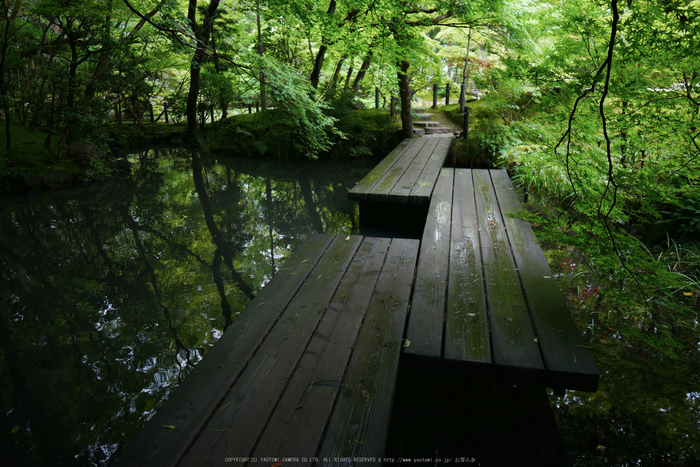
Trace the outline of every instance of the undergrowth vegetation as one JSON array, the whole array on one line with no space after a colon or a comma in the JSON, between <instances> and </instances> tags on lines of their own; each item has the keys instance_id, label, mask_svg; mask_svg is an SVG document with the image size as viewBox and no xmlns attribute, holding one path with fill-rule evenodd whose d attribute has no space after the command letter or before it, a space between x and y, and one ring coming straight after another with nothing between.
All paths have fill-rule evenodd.
<instances>
[{"instance_id":1,"label":"undergrowth vegetation","mask_svg":"<svg viewBox=\"0 0 700 467\"><path fill-rule=\"evenodd\" d=\"M287 160L324 157L337 158L355 158L370 157L388 153L400 141L398 135L399 123L397 117L391 117L388 111L366 110L349 94L342 94L328 104L324 111L326 118L334 122L325 133L323 144L311 144L307 141L299 141L300 135L310 135L296 124L296 120L289 118L288 111L281 109L271 109L263 113L244 114L231 117L216 124L200 136L198 141L202 151L211 153L216 152L253 156L262 155Z\"/></svg>"},{"instance_id":2,"label":"undergrowth vegetation","mask_svg":"<svg viewBox=\"0 0 700 467\"><path fill-rule=\"evenodd\" d=\"M519 116L517 120L498 120L498 100L491 102L488 95L483 101L471 105L474 122L469 135L469 146L475 156L465 161L467 166L501 166L509 170L515 183L519 184L530 200L528 213L521 213L535 225L540 239L546 245L566 245L582 252L589 272L602 287L589 311L593 325L619 329L626 335L640 340L673 357L679 354L681 345L676 338L678 327L691 326L697 313L700 281L700 193L697 188L700 177L700 168L696 162L697 151L687 137L656 134L660 142L654 143L635 134L637 147L633 147L632 129L628 128L625 139L619 133L612 141L612 164L597 117L597 101L580 104L576 118L575 141L568 146L567 122L575 96L552 91L523 112L518 112L527 96L513 100L512 107ZM613 110L607 124L619 123ZM621 110L620 102L612 101L611 107Z\"/></svg>"}]
</instances>

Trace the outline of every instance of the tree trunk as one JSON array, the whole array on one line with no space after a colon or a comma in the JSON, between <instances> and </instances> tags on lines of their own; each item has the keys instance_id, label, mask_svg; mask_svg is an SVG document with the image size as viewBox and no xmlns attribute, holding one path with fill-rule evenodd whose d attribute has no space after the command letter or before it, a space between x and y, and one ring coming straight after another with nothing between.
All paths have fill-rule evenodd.
<instances>
[{"instance_id":1,"label":"tree trunk","mask_svg":"<svg viewBox=\"0 0 700 467\"><path fill-rule=\"evenodd\" d=\"M469 60L472 31L471 27L469 27L468 37L467 52L465 63L463 71L463 77L462 84L466 87L469 75Z\"/></svg>"},{"instance_id":2,"label":"tree trunk","mask_svg":"<svg viewBox=\"0 0 700 467\"><path fill-rule=\"evenodd\" d=\"M413 138L413 124L411 108L411 100L414 90L410 87L408 73L407 73L410 66L409 62L404 60L400 64L400 70L397 74L398 78L399 90L401 105L401 115L402 129L401 134L403 138Z\"/></svg>"},{"instance_id":3,"label":"tree trunk","mask_svg":"<svg viewBox=\"0 0 700 467\"><path fill-rule=\"evenodd\" d=\"M212 30L216 11L221 0L212 0L206 10L202 26L200 27L196 20L197 10L197 0L189 0L188 15L196 40L196 48L191 63L190 85L187 98L186 112L188 124L188 133L192 136L198 133L197 112L197 104L201 83L201 67L203 63L208 45L208 41Z\"/></svg>"},{"instance_id":4,"label":"tree trunk","mask_svg":"<svg viewBox=\"0 0 700 467\"><path fill-rule=\"evenodd\" d=\"M314 88L318 88L318 86L320 79L320 75L324 60L325 54L327 48L325 45L321 45L315 59L314 67L310 76L310 80L311 84Z\"/></svg>"},{"instance_id":5,"label":"tree trunk","mask_svg":"<svg viewBox=\"0 0 700 467\"><path fill-rule=\"evenodd\" d=\"M265 76L262 70L259 72L260 88L260 98L261 110L264 111L267 109L267 102L265 88ZM257 28L258 42L257 47L258 55L262 57L264 53L261 30L261 18L259 13L255 16L257 16Z\"/></svg>"},{"instance_id":6,"label":"tree trunk","mask_svg":"<svg viewBox=\"0 0 700 467\"><path fill-rule=\"evenodd\" d=\"M370 50L367 55L362 64L360 69L357 74L353 86L355 93L359 92L362 79L365 77L367 71L370 66L373 53L374 52Z\"/></svg>"},{"instance_id":7,"label":"tree trunk","mask_svg":"<svg viewBox=\"0 0 700 467\"><path fill-rule=\"evenodd\" d=\"M353 71L353 65L352 61L351 61L347 74L344 86L344 91L347 91L349 88L349 84Z\"/></svg>"},{"instance_id":8,"label":"tree trunk","mask_svg":"<svg viewBox=\"0 0 700 467\"><path fill-rule=\"evenodd\" d=\"M316 90L320 81L320 74L322 69L326 51L327 51L326 39L324 36L322 39L322 43L316 56L314 67L310 76L310 81L312 85ZM331 0L327 11L327 15L331 15L335 14L337 1L335 0Z\"/></svg>"},{"instance_id":9,"label":"tree trunk","mask_svg":"<svg viewBox=\"0 0 700 467\"><path fill-rule=\"evenodd\" d=\"M327 92L327 98L333 98L337 89L337 85L342 67L347 56L342 56L337 64Z\"/></svg>"}]
</instances>

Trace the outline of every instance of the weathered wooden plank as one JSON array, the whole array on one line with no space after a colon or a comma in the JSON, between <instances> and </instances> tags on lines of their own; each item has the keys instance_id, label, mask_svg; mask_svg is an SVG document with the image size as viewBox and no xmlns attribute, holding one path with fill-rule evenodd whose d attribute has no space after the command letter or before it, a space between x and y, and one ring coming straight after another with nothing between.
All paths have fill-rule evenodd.
<instances>
[{"instance_id":1,"label":"weathered wooden plank","mask_svg":"<svg viewBox=\"0 0 700 467\"><path fill-rule=\"evenodd\" d=\"M440 137L438 138L431 138L439 141L424 169L420 176L414 185L409 197L409 203L414 204L429 204L435 185L438 176L443 166L453 139L452 137Z\"/></svg>"},{"instance_id":2,"label":"weathered wooden plank","mask_svg":"<svg viewBox=\"0 0 700 467\"><path fill-rule=\"evenodd\" d=\"M585 347L581 335L568 311L565 299L561 292L528 222L509 216L523 210L506 171L491 171L497 197L503 213L507 232L535 327L541 351L548 374L554 372L551 384L558 384L565 388L593 391L597 389L599 375L592 357Z\"/></svg>"},{"instance_id":3,"label":"weathered wooden plank","mask_svg":"<svg viewBox=\"0 0 700 467\"><path fill-rule=\"evenodd\" d=\"M449 265L448 295L446 313L444 355L445 360L467 361L492 363L487 310L484 289L479 238L479 225L477 221L475 198L471 170L460 169L455 171Z\"/></svg>"},{"instance_id":4,"label":"weathered wooden plank","mask_svg":"<svg viewBox=\"0 0 700 467\"><path fill-rule=\"evenodd\" d=\"M413 137L405 139L388 155L366 176L356 185L349 191L348 196L349 200L355 200L362 201L367 199L367 195L375 185L404 153L415 140Z\"/></svg>"},{"instance_id":5,"label":"weathered wooden plank","mask_svg":"<svg viewBox=\"0 0 700 467\"><path fill-rule=\"evenodd\" d=\"M231 390L222 401L220 408L216 411L201 435L182 460L181 465L213 465L230 456L249 456L256 442L304 351L343 275L360 244L362 237L352 236L338 236L285 310L265 341Z\"/></svg>"},{"instance_id":6,"label":"weathered wooden plank","mask_svg":"<svg viewBox=\"0 0 700 467\"><path fill-rule=\"evenodd\" d=\"M140 433L126 448L116 461L116 466L153 466L174 465L180 459L197 435L201 427L215 410L221 398L235 382L284 309L315 267L333 239L331 235L314 235L309 237L285 263L282 268L239 316L233 324L148 422Z\"/></svg>"},{"instance_id":7,"label":"weathered wooden plank","mask_svg":"<svg viewBox=\"0 0 700 467\"><path fill-rule=\"evenodd\" d=\"M513 261L502 218L488 170L472 170L473 176L482 251L482 256L490 320L491 338L494 364L510 367L539 370L544 368L530 317Z\"/></svg>"},{"instance_id":8,"label":"weathered wooden plank","mask_svg":"<svg viewBox=\"0 0 700 467\"><path fill-rule=\"evenodd\" d=\"M362 328L330 421L319 456L321 462L338 457L372 457L383 456L397 378L402 338L408 307L419 244L418 240L393 239Z\"/></svg>"},{"instance_id":9,"label":"weathered wooden plank","mask_svg":"<svg viewBox=\"0 0 700 467\"><path fill-rule=\"evenodd\" d=\"M431 159L431 157L438 143L437 138L427 138L425 144L410 164L404 171L402 175L388 194L388 202L393 203L408 203L410 194L418 180L426 165ZM437 177L437 171L433 180L433 184Z\"/></svg>"},{"instance_id":10,"label":"weathered wooden plank","mask_svg":"<svg viewBox=\"0 0 700 467\"><path fill-rule=\"evenodd\" d=\"M391 239L383 238L365 238L359 250L341 282L324 316L315 332L304 355L254 452L253 457L275 456L302 459L316 453L335 400L340 389L343 376L388 250Z\"/></svg>"},{"instance_id":11,"label":"weathered wooden plank","mask_svg":"<svg viewBox=\"0 0 700 467\"><path fill-rule=\"evenodd\" d=\"M428 138L418 138L413 140L405 152L379 180L368 194L367 201L383 202L387 202L389 194L427 142Z\"/></svg>"},{"instance_id":12,"label":"weathered wooden plank","mask_svg":"<svg viewBox=\"0 0 700 467\"><path fill-rule=\"evenodd\" d=\"M450 225L452 205L453 170L445 168L441 172L432 199L421 244L416 275L416 280L406 338L410 341L410 345L403 350L405 355L441 358L445 299L447 285Z\"/></svg>"}]
</instances>

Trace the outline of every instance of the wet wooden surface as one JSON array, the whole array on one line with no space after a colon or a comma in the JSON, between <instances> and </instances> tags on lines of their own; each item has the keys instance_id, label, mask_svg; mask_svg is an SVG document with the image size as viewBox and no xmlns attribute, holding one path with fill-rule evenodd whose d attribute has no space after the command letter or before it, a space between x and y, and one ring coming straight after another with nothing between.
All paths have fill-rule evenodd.
<instances>
[{"instance_id":1,"label":"wet wooden surface","mask_svg":"<svg viewBox=\"0 0 700 467\"><path fill-rule=\"evenodd\" d=\"M399 358L419 244L418 240L341 236L313 236L286 263L284 272L278 273L217 343L118 459L116 465L272 465L269 459L298 458L300 464L312 464L315 456L382 455L390 418Z\"/></svg>"},{"instance_id":2,"label":"wet wooden surface","mask_svg":"<svg viewBox=\"0 0 700 467\"><path fill-rule=\"evenodd\" d=\"M405 140L381 162L349 192L349 199L354 200L381 203L412 204L429 204L440 169L444 164L453 137L438 137L436 138L410 138Z\"/></svg>"},{"instance_id":3,"label":"wet wooden surface","mask_svg":"<svg viewBox=\"0 0 700 467\"><path fill-rule=\"evenodd\" d=\"M343 458L382 457L400 368L428 379L437 372L485 377L552 387L596 391L599 375L528 223L512 216L522 209L505 171L441 168L429 173L403 161L403 178L435 177L421 240L340 235L311 235L244 311L117 459L117 466L266 465L290 459L296 464L340 464ZM373 174L373 183L383 186L391 169L405 153L446 151L448 144L435 138L416 144L407 140L383 162L382 174ZM432 397L439 397L443 388L436 385Z\"/></svg>"},{"instance_id":4,"label":"wet wooden surface","mask_svg":"<svg viewBox=\"0 0 700 467\"><path fill-rule=\"evenodd\" d=\"M419 256L415 289L407 330L411 346L404 350L405 361L409 366L439 370L441 366L515 381L523 381L561 389L596 390L599 376L591 356L583 344L581 336L567 309L565 301L528 223L511 216L522 209L506 172L498 170L445 169L441 174L430 205Z\"/></svg>"}]
</instances>

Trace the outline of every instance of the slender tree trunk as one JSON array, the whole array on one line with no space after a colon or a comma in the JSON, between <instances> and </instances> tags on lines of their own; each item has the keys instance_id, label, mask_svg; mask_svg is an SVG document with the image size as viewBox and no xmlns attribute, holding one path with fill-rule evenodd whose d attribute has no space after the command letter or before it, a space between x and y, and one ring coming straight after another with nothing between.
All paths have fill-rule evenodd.
<instances>
[{"instance_id":1,"label":"slender tree trunk","mask_svg":"<svg viewBox=\"0 0 700 467\"><path fill-rule=\"evenodd\" d=\"M366 73L370 66L373 54L373 50L370 50L364 60L362 64L360 69L357 74L354 82L353 87L355 93L359 92L362 79L365 77Z\"/></svg>"},{"instance_id":2,"label":"slender tree trunk","mask_svg":"<svg viewBox=\"0 0 700 467\"><path fill-rule=\"evenodd\" d=\"M260 88L260 100L261 110L263 111L267 110L267 103L265 87L265 76L262 70L259 72ZM262 57L264 55L264 51L262 39L261 26L261 17L258 11L257 15L257 30L258 40L257 47L258 55Z\"/></svg>"},{"instance_id":3,"label":"slender tree trunk","mask_svg":"<svg viewBox=\"0 0 700 467\"><path fill-rule=\"evenodd\" d=\"M188 132L191 136L197 134L198 130L197 113L197 103L201 86L201 67L204 60L216 13L220 0L212 0L206 10L204 19L201 27L197 22L197 0L189 0L188 17L196 39L196 48L191 63L190 87L188 92L186 112L188 124Z\"/></svg>"},{"instance_id":4,"label":"slender tree trunk","mask_svg":"<svg viewBox=\"0 0 700 467\"><path fill-rule=\"evenodd\" d=\"M322 39L322 43L316 56L314 67L310 76L310 81L313 87L317 88L320 81L320 76L323 65L325 54L327 50L326 38L324 36ZM331 0L327 11L327 15L331 15L335 14L337 1L335 0Z\"/></svg>"},{"instance_id":5,"label":"slender tree trunk","mask_svg":"<svg viewBox=\"0 0 700 467\"><path fill-rule=\"evenodd\" d=\"M400 71L397 72L400 97L401 103L401 113L402 129L401 134L403 138L413 138L413 124L411 108L411 99L414 92L409 83L408 70L410 66L409 62L404 60L400 64Z\"/></svg>"},{"instance_id":6,"label":"slender tree trunk","mask_svg":"<svg viewBox=\"0 0 700 467\"><path fill-rule=\"evenodd\" d=\"M332 78L328 90L327 97L332 98L335 94L337 87L337 85L342 67L347 56L342 56L337 64Z\"/></svg>"},{"instance_id":7,"label":"slender tree trunk","mask_svg":"<svg viewBox=\"0 0 700 467\"><path fill-rule=\"evenodd\" d=\"M472 30L471 27L469 27L468 38L467 53L465 61L465 63L463 71L463 77L462 84L466 87L469 75L469 70L470 48L472 34Z\"/></svg>"},{"instance_id":8,"label":"slender tree trunk","mask_svg":"<svg viewBox=\"0 0 700 467\"><path fill-rule=\"evenodd\" d=\"M2 46L0 58L0 97L6 94L4 77L5 73L4 67L6 62L7 51L9 46L9 34L11 21L15 19L18 12L19 5L17 5L11 15L10 4L4 0L2 2L2 11L4 18L5 26ZM3 111L5 114L5 121L6 149L11 149L11 121L9 99L7 99L3 107Z\"/></svg>"},{"instance_id":9,"label":"slender tree trunk","mask_svg":"<svg viewBox=\"0 0 700 467\"><path fill-rule=\"evenodd\" d=\"M349 88L349 83L352 76L353 70L353 65L352 61L351 61L347 74L344 86L344 91L347 91Z\"/></svg>"},{"instance_id":10,"label":"slender tree trunk","mask_svg":"<svg viewBox=\"0 0 700 467\"><path fill-rule=\"evenodd\" d=\"M316 58L314 63L314 67L310 76L310 82L313 87L317 89L320 79L320 75L324 60L325 54L327 49L326 45L322 44L319 49L318 53L316 54Z\"/></svg>"}]
</instances>

